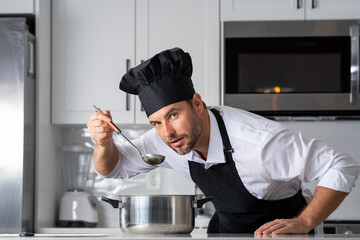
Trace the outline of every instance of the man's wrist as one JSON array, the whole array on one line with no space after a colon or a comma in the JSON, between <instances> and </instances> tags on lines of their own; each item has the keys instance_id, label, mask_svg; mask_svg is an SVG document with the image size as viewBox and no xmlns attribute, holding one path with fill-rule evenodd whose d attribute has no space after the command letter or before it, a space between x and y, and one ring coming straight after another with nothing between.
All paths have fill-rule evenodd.
<instances>
[{"instance_id":1,"label":"man's wrist","mask_svg":"<svg viewBox=\"0 0 360 240\"><path fill-rule=\"evenodd\" d=\"M96 146L95 147L101 148L105 149L113 147L114 144L112 139L108 142L96 142Z\"/></svg>"},{"instance_id":2,"label":"man's wrist","mask_svg":"<svg viewBox=\"0 0 360 240\"><path fill-rule=\"evenodd\" d=\"M300 216L296 218L298 219L298 220L302 222L305 227L308 228L309 232L310 231L316 227L318 225L314 223L315 222L310 219L311 218Z\"/></svg>"}]
</instances>

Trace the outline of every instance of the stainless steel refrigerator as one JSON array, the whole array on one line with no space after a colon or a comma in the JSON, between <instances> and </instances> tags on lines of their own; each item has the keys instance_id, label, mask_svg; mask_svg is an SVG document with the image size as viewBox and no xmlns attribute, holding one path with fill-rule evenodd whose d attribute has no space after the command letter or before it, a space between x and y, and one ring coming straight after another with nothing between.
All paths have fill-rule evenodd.
<instances>
[{"instance_id":1,"label":"stainless steel refrigerator","mask_svg":"<svg viewBox=\"0 0 360 240\"><path fill-rule=\"evenodd\" d=\"M35 186L35 83L34 47L35 39L28 31L25 18L0 18L0 233L9 233L34 232L34 208Z\"/></svg>"}]
</instances>

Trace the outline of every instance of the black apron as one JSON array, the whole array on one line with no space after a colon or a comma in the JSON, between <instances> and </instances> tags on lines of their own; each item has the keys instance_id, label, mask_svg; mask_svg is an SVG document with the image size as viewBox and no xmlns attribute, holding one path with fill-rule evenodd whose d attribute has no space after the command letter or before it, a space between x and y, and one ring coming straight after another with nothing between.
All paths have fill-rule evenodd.
<instances>
[{"instance_id":1,"label":"black apron","mask_svg":"<svg viewBox=\"0 0 360 240\"><path fill-rule=\"evenodd\" d=\"M276 200L262 200L255 197L245 188L239 175L236 169L235 164L232 158L232 149L223 120L218 111L214 109L210 109L214 114L218 123L224 147L224 151L226 163L214 165L205 170L204 164L189 161L190 174L195 183L205 195L214 197L212 201L216 211L209 223L207 233L252 233L262 225L267 222L277 219L281 219L292 218L298 215L307 204L302 194L301 188L294 196L286 199Z\"/></svg>"}]
</instances>

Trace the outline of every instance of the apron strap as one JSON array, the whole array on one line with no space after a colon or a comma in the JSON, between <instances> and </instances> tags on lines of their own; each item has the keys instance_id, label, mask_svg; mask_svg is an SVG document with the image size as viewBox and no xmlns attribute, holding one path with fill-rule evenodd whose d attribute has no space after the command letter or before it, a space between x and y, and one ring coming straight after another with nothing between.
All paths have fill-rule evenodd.
<instances>
[{"instance_id":1,"label":"apron strap","mask_svg":"<svg viewBox=\"0 0 360 240\"><path fill-rule=\"evenodd\" d=\"M218 110L211 108L210 111L215 115L219 128L221 134L224 147L224 153L226 156L227 157L232 157L231 153L235 152L234 151L231 145L226 129L224 122Z\"/></svg>"}]
</instances>

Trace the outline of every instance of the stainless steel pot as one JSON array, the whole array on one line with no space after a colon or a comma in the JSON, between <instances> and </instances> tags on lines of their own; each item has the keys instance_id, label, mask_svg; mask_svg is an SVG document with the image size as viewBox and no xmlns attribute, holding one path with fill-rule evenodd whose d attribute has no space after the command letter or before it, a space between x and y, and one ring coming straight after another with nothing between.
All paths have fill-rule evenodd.
<instances>
[{"instance_id":1,"label":"stainless steel pot","mask_svg":"<svg viewBox=\"0 0 360 240\"><path fill-rule=\"evenodd\" d=\"M106 197L102 197L101 200L110 204L115 208L119 208L119 218L120 228L124 233L147 234L188 234L194 229L195 213L195 208L200 208L204 204L212 199L211 197L203 198L205 199L195 200L195 195L129 195L125 196L119 196L119 200L110 199Z\"/></svg>"}]
</instances>

